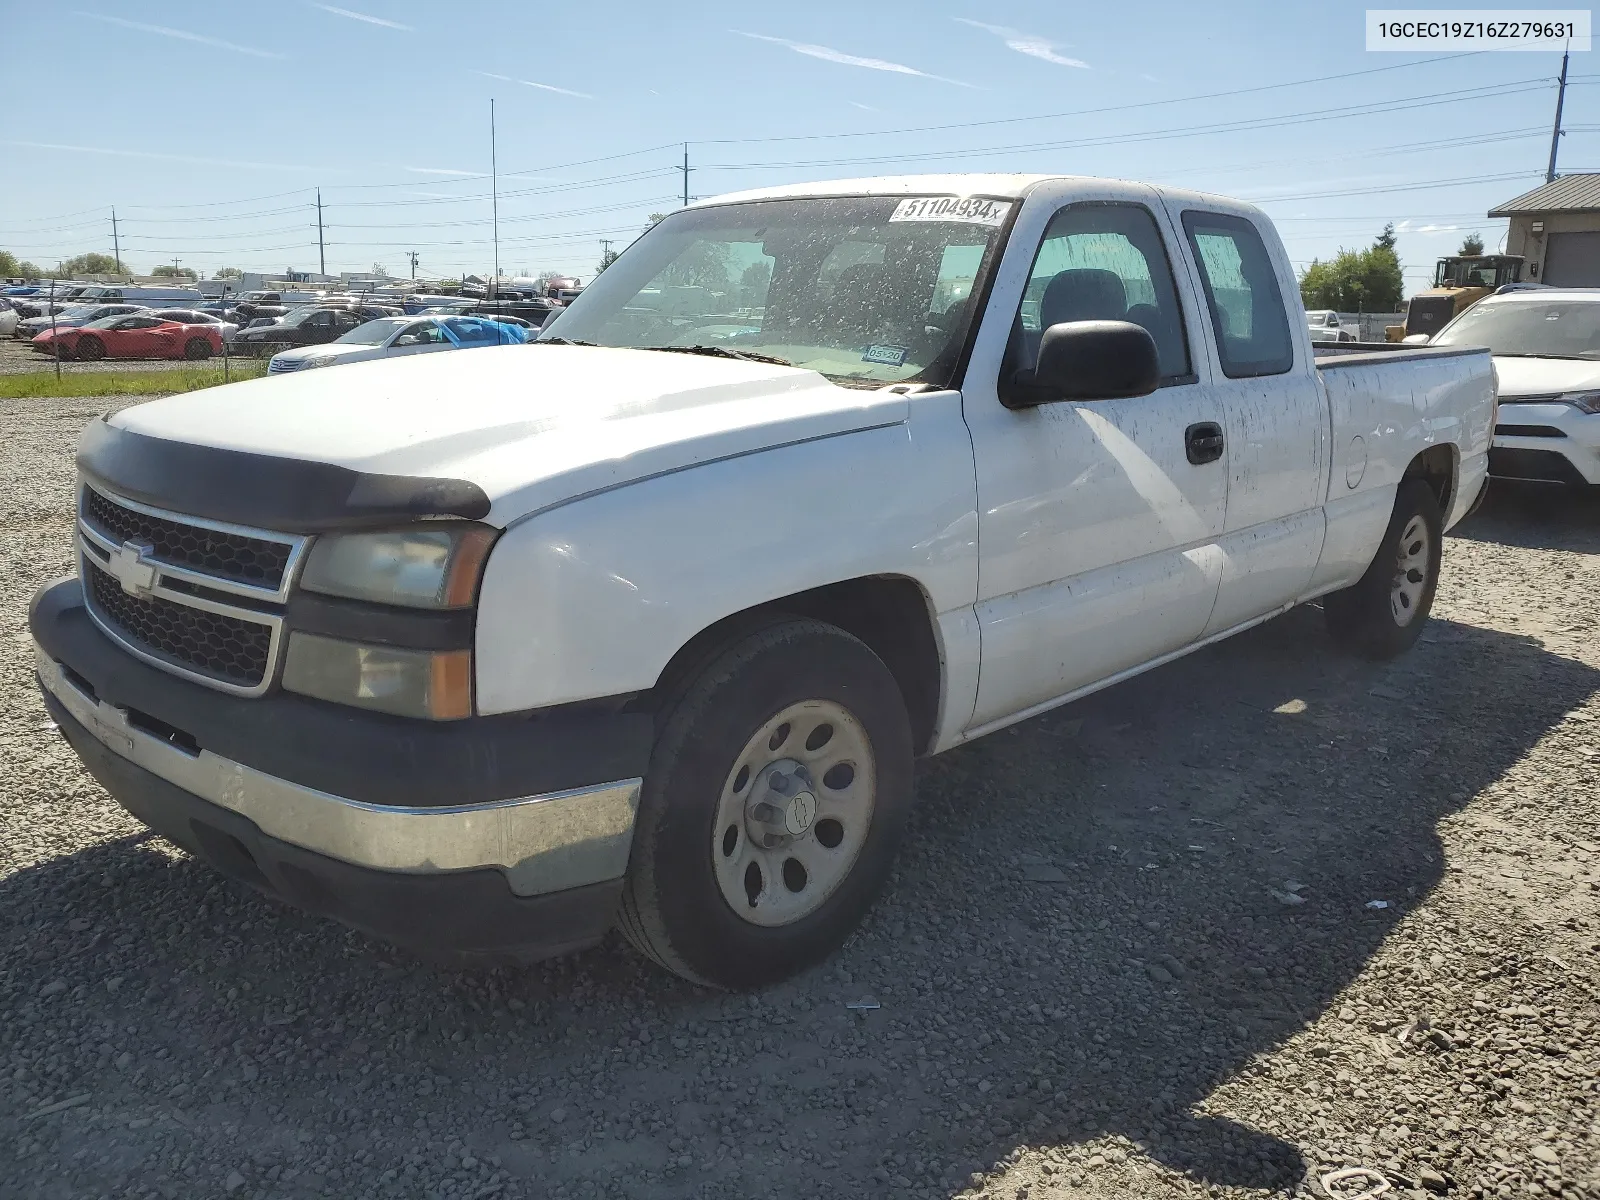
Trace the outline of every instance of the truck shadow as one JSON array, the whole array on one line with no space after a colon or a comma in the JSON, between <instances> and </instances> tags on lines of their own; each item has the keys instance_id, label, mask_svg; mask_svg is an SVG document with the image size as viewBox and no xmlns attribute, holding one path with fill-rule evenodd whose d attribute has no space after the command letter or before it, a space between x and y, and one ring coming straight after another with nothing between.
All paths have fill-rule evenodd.
<instances>
[{"instance_id":1,"label":"truck shadow","mask_svg":"<svg viewBox=\"0 0 1600 1200\"><path fill-rule=\"evenodd\" d=\"M1600 489L1533 484L1496 480L1478 512L1452 530L1451 536L1526 548L1543 548L1592 553L1600 550Z\"/></svg>"},{"instance_id":2,"label":"truck shadow","mask_svg":"<svg viewBox=\"0 0 1600 1200\"><path fill-rule=\"evenodd\" d=\"M413 1148L440 1161L450 1140L539 1186L596 1179L613 1195L692 1195L713 1185L777 1195L951 1194L1018 1146L1064 1146L1113 1132L1204 1183L1283 1188L1306 1169L1296 1145L1207 1109L1207 1098L1337 1004L1387 935L1443 878L1438 823L1496 782L1556 723L1600 689L1600 673L1518 636L1437 620L1405 660L1375 666L1338 657L1313 610L1298 610L1256 631L922 765L916 815L893 883L865 926L833 962L758 997L721 997L650 970L617 945L524 971L443 972L247 893L150 839L122 838L0 880L1 1007L11 1021L66 1038L65 1061L37 1084L36 1103L80 1091L149 1116L179 1108L185 1129L159 1119L149 1138L228 1136L264 1147L256 1163L297 1161L296 1131L336 1130L348 1155L366 1149L375 1175ZM1520 681L1513 704L1483 682L1500 675ZM132 1063L114 1066L99 1042L130 1051ZM869 994L877 1009L845 1008Z\"/></svg>"}]
</instances>

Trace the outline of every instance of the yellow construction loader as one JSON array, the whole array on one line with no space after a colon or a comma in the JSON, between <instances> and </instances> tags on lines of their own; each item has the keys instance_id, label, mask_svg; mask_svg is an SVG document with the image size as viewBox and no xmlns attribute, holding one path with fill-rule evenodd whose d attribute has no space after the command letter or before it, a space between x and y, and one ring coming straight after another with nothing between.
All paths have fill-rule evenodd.
<instances>
[{"instance_id":1,"label":"yellow construction loader","mask_svg":"<svg viewBox=\"0 0 1600 1200\"><path fill-rule=\"evenodd\" d=\"M1457 315L1506 284L1522 282L1526 260L1521 256L1499 255L1448 256L1438 260L1433 286L1412 298L1409 304L1404 325L1387 326L1385 332L1387 342L1400 342L1406 337L1419 334L1431 336Z\"/></svg>"}]
</instances>

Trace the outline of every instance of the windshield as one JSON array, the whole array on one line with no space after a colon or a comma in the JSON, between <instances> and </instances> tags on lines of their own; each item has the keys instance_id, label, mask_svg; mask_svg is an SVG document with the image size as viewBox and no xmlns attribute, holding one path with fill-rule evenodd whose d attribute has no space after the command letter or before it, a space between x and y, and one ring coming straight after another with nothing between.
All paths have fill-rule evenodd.
<instances>
[{"instance_id":1,"label":"windshield","mask_svg":"<svg viewBox=\"0 0 1600 1200\"><path fill-rule=\"evenodd\" d=\"M1435 287L1473 287L1496 288L1515 281L1519 260L1510 260L1491 258L1469 259L1443 259L1436 265Z\"/></svg>"},{"instance_id":2,"label":"windshield","mask_svg":"<svg viewBox=\"0 0 1600 1200\"><path fill-rule=\"evenodd\" d=\"M1600 360L1600 301L1533 302L1525 301L1483 302L1469 309L1432 339L1432 345L1487 346L1493 355L1570 358Z\"/></svg>"},{"instance_id":3,"label":"windshield","mask_svg":"<svg viewBox=\"0 0 1600 1200\"><path fill-rule=\"evenodd\" d=\"M327 310L308 307L289 312L279 323L282 327L296 327Z\"/></svg>"},{"instance_id":4,"label":"windshield","mask_svg":"<svg viewBox=\"0 0 1600 1200\"><path fill-rule=\"evenodd\" d=\"M632 348L706 347L779 359L857 387L912 381L948 385L972 319L972 307L999 249L1001 226L1013 206L1011 201L951 198L847 197L764 201L677 211L650 230L542 329L540 337Z\"/></svg>"},{"instance_id":5,"label":"windshield","mask_svg":"<svg viewBox=\"0 0 1600 1200\"><path fill-rule=\"evenodd\" d=\"M111 315L86 323L83 328L90 329L108 329L119 323L126 315L121 313Z\"/></svg>"},{"instance_id":6,"label":"windshield","mask_svg":"<svg viewBox=\"0 0 1600 1200\"><path fill-rule=\"evenodd\" d=\"M373 346L382 345L400 329L409 324L409 319L393 318L382 318L368 322L353 329L336 339L334 344Z\"/></svg>"}]
</instances>

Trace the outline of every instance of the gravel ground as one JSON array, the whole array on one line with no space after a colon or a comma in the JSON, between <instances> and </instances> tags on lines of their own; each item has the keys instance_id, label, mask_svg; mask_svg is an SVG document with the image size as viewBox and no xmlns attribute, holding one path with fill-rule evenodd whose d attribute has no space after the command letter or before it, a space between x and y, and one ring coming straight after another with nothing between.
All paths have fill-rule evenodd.
<instances>
[{"instance_id":1,"label":"gravel ground","mask_svg":"<svg viewBox=\"0 0 1600 1200\"><path fill-rule=\"evenodd\" d=\"M526 971L443 973L353 933L261 900L146 835L92 783L46 720L30 677L25 598L68 564L71 443L95 402L2 403L0 691L0 1194L40 1197L1146 1197L1309 1193L1330 1169L1355 1164L1383 1171L1400 1195L1600 1197L1600 913L1600 499L1501 492L1449 545L1435 619L1412 655L1379 667L1339 657L1308 609L1103 694L922 765L911 834L892 885L866 926L830 964L752 999L713 995L650 969L617 944Z\"/></svg>"}]
</instances>

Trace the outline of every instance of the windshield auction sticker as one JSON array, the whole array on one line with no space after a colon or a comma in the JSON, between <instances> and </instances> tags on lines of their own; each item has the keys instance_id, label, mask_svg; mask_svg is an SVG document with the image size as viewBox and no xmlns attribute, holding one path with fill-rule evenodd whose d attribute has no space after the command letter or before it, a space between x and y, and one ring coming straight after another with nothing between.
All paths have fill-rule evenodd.
<instances>
[{"instance_id":1,"label":"windshield auction sticker","mask_svg":"<svg viewBox=\"0 0 1600 1200\"><path fill-rule=\"evenodd\" d=\"M890 218L890 222L954 222L996 227L1002 224L1012 207L1012 202L970 197L921 197L900 201Z\"/></svg>"},{"instance_id":2,"label":"windshield auction sticker","mask_svg":"<svg viewBox=\"0 0 1600 1200\"><path fill-rule=\"evenodd\" d=\"M1366 49L1370 51L1519 51L1561 52L1590 50L1591 16L1589 10L1433 10L1366 10Z\"/></svg>"}]
</instances>

